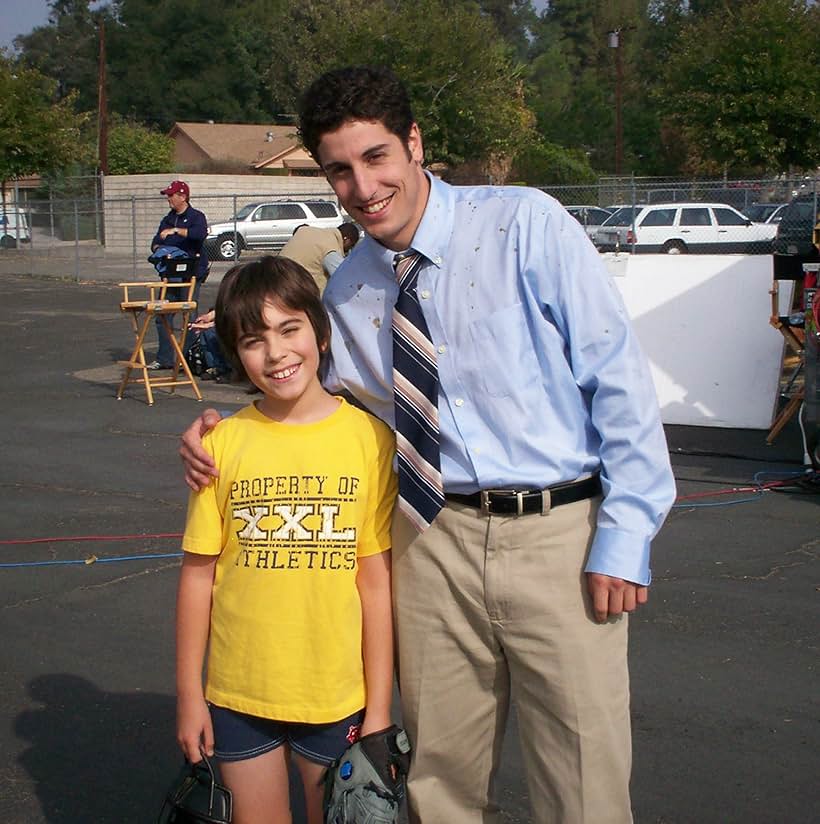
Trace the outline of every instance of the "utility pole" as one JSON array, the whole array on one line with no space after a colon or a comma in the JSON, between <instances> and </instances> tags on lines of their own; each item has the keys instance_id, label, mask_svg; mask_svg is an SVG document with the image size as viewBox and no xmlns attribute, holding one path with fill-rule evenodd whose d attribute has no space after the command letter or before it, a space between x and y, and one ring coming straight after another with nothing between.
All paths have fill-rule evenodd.
<instances>
[{"instance_id":1,"label":"utility pole","mask_svg":"<svg viewBox=\"0 0 820 824\"><path fill-rule=\"evenodd\" d=\"M98 153L99 171L103 174L108 174L108 138L107 115L106 78L105 33L104 19L101 15L99 25L99 53L98 76Z\"/></svg>"},{"instance_id":2,"label":"utility pole","mask_svg":"<svg viewBox=\"0 0 820 824\"><path fill-rule=\"evenodd\" d=\"M623 160L623 139L622 104L623 70L620 38L622 29L616 29L608 32L608 46L615 50L615 66L616 70L615 85L615 174L619 176L622 174Z\"/></svg>"}]
</instances>

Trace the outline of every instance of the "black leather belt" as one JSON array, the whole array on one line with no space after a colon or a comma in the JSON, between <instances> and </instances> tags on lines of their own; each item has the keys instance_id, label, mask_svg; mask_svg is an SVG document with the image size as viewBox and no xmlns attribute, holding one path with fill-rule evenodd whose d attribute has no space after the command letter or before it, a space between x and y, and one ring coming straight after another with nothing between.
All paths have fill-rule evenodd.
<instances>
[{"instance_id":1,"label":"black leather belt","mask_svg":"<svg viewBox=\"0 0 820 824\"><path fill-rule=\"evenodd\" d=\"M488 515L495 514L513 514L518 515L532 513L544 514L554 507L587 499L600 494L601 490L600 476L596 474L590 478L556 485L544 490L487 490L471 494L445 494L446 500L476 508Z\"/></svg>"}]
</instances>

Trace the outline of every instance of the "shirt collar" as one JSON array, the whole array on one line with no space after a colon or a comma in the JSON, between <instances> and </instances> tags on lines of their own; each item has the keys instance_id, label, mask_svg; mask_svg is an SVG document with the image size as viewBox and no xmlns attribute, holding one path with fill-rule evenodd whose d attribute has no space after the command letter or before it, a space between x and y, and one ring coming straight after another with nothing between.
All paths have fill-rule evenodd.
<instances>
[{"instance_id":1,"label":"shirt collar","mask_svg":"<svg viewBox=\"0 0 820 824\"><path fill-rule=\"evenodd\" d=\"M413 239L412 248L422 254L438 268L444 264L452 235L454 216L454 194L451 187L425 170L430 183L430 191L426 207Z\"/></svg>"}]
</instances>

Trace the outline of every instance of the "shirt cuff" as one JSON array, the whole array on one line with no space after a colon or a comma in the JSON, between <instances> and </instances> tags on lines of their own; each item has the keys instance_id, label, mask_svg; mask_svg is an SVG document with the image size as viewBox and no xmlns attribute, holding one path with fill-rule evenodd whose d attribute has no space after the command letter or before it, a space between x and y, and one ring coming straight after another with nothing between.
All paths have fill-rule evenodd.
<instances>
[{"instance_id":1,"label":"shirt cuff","mask_svg":"<svg viewBox=\"0 0 820 824\"><path fill-rule=\"evenodd\" d=\"M650 539L643 536L617 529L604 527L597 527L584 572L602 574L632 582L641 585L649 585L651 581L651 571L649 567L650 549Z\"/></svg>"}]
</instances>

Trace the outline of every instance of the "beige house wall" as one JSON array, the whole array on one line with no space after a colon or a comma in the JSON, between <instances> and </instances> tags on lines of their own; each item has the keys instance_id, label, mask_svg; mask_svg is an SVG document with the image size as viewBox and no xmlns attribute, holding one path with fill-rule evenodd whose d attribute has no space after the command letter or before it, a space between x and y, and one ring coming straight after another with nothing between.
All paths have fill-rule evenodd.
<instances>
[{"instance_id":1,"label":"beige house wall","mask_svg":"<svg viewBox=\"0 0 820 824\"><path fill-rule=\"evenodd\" d=\"M180 132L175 138L174 158L174 162L177 167L192 165L208 159L206 153L193 141L186 135Z\"/></svg>"},{"instance_id":2,"label":"beige house wall","mask_svg":"<svg viewBox=\"0 0 820 824\"><path fill-rule=\"evenodd\" d=\"M105 176L103 183L105 245L107 250L116 253L132 254L133 249L144 250L146 258L150 251L150 242L162 218L168 211L167 201L159 192L173 179L173 175L137 175ZM324 177L253 175L190 174L182 176L191 189L190 201L192 206L203 211L210 222L229 220L234 213L248 203L271 198L294 197L300 199L313 195L339 203Z\"/></svg>"}]
</instances>

